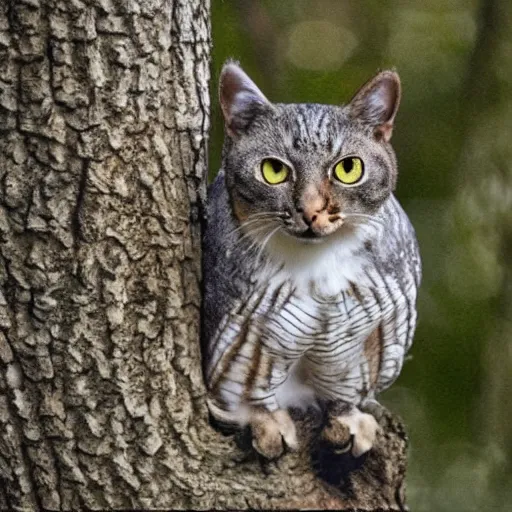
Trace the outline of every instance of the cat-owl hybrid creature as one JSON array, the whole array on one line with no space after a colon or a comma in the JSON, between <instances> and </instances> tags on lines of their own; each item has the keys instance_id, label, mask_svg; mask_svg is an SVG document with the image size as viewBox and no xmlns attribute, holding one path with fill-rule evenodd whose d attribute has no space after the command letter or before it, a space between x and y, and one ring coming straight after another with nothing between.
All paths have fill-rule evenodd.
<instances>
[{"instance_id":1,"label":"cat-owl hybrid creature","mask_svg":"<svg viewBox=\"0 0 512 512\"><path fill-rule=\"evenodd\" d=\"M220 422L251 426L253 447L266 458L279 457L285 445L292 449L297 447L296 429L287 409L318 404L332 404L330 427L337 423L350 433L350 449L356 458L372 448L378 426L374 416L362 411L375 410L375 396L397 379L415 330L417 293L421 272L417 243L412 226L393 193L397 177L397 163L390 141L401 94L399 77L394 71L382 71L364 85L347 106L271 103L235 62L226 62L220 76L220 100L226 131L222 168L209 190L207 227L204 239L204 306L203 342L210 412Z\"/></svg>"}]
</instances>

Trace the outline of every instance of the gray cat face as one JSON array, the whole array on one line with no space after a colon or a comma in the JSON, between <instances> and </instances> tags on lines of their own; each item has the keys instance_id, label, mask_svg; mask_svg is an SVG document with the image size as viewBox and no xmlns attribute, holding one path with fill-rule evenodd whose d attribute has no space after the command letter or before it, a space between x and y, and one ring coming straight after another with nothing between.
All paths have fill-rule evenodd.
<instances>
[{"instance_id":1,"label":"gray cat face","mask_svg":"<svg viewBox=\"0 0 512 512\"><path fill-rule=\"evenodd\" d=\"M223 69L220 85L220 100L226 123L226 140L223 165L235 215L241 223L265 233L275 228L304 241L320 241L324 237L366 220L377 211L393 190L396 179L396 160L389 142L400 96L400 83L396 73L385 70L364 86L346 107L312 104L271 104L241 69L233 63L227 63Z\"/></svg>"}]
</instances>

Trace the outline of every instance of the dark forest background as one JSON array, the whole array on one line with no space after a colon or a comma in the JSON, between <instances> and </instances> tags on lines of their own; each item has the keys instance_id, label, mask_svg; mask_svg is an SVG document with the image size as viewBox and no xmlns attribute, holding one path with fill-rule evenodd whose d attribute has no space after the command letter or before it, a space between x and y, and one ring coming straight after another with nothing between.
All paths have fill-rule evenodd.
<instances>
[{"instance_id":1,"label":"dark forest background","mask_svg":"<svg viewBox=\"0 0 512 512\"><path fill-rule=\"evenodd\" d=\"M210 155L211 178L218 171L222 141L222 122L216 98L217 78L224 59L237 58L270 100L280 102L346 103L357 89L380 68L395 67L402 78L403 97L392 140L399 159L399 180L396 194L410 216L417 232L423 258L424 278L419 301L419 324L413 348L399 380L381 398L385 404L404 418L411 439L408 493L412 511L460 511L507 510L512 500L512 20L512 2L505 0L428 0L424 1L338 0L213 0L213 63L212 100L213 126Z\"/></svg>"}]
</instances>

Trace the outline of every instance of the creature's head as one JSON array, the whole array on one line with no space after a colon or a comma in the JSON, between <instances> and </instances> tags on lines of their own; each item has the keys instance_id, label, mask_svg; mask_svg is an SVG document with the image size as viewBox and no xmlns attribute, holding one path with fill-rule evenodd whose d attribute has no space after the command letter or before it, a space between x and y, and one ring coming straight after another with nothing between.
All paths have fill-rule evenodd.
<instances>
[{"instance_id":1,"label":"creature's head","mask_svg":"<svg viewBox=\"0 0 512 512\"><path fill-rule=\"evenodd\" d=\"M223 160L223 166L234 212L240 223L256 236L276 231L304 242L320 242L369 219L390 195L395 186L397 171L395 155L389 143L400 99L400 83L398 75L392 71L382 71L363 86L346 106L311 104L271 104L256 85L235 62L227 62L223 68L220 79L220 102L225 122L226 138Z\"/></svg>"}]
</instances>

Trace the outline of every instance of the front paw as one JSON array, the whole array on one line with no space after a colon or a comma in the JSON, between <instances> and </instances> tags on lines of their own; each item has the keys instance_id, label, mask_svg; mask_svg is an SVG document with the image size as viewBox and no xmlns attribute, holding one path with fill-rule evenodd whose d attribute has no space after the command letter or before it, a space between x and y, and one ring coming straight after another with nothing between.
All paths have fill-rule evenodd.
<instances>
[{"instance_id":1,"label":"front paw","mask_svg":"<svg viewBox=\"0 0 512 512\"><path fill-rule=\"evenodd\" d=\"M345 453L349 453L356 458L360 457L371 449L375 441L379 426L373 415L363 412L356 407L344 404L341 406L335 406L329 412L327 422L320 435L321 439L332 446L333 453L337 455L341 455Z\"/></svg>"},{"instance_id":2,"label":"front paw","mask_svg":"<svg viewBox=\"0 0 512 512\"><path fill-rule=\"evenodd\" d=\"M298 443L295 425L293 421L286 410L280 409L272 413L264 410L256 410L252 412L250 422L252 438L252 446L257 452L267 459L275 459L282 455L285 447L295 451L298 447Z\"/></svg>"},{"instance_id":3,"label":"front paw","mask_svg":"<svg viewBox=\"0 0 512 512\"><path fill-rule=\"evenodd\" d=\"M334 405L328 412L326 424L320 432L312 451L312 463L318 475L324 480L334 485L338 485L345 480L351 472L361 467L366 459L366 455L374 445L379 427L376 420L372 415L364 413L355 407L345 403Z\"/></svg>"},{"instance_id":4,"label":"front paw","mask_svg":"<svg viewBox=\"0 0 512 512\"><path fill-rule=\"evenodd\" d=\"M298 446L295 424L286 410L281 409L271 412L263 408L254 408L247 406L231 411L225 410L217 405L213 399L208 399L207 403L210 415L210 421L213 426L225 434L230 434L238 431L242 434L241 428L249 424L252 448L267 459L274 459L279 457L286 447L291 450L296 450ZM245 435L241 435L241 448L245 443Z\"/></svg>"}]
</instances>

